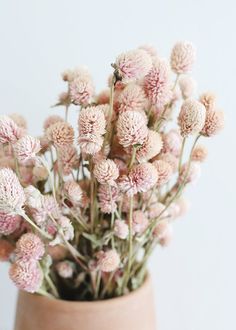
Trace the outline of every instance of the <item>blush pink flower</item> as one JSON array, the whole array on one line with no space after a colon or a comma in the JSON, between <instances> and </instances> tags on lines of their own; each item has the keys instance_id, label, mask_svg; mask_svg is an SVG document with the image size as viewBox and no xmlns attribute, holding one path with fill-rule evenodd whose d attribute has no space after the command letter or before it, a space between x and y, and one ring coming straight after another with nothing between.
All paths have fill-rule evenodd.
<instances>
[{"instance_id":1,"label":"blush pink flower","mask_svg":"<svg viewBox=\"0 0 236 330\"><path fill-rule=\"evenodd\" d=\"M163 144L161 136L159 133L153 130L148 130L148 134L144 142L140 148L139 147L136 153L136 157L139 162L147 161L159 154L162 148Z\"/></svg>"},{"instance_id":2,"label":"blush pink flower","mask_svg":"<svg viewBox=\"0 0 236 330\"><path fill-rule=\"evenodd\" d=\"M174 45L174 46L171 53L171 67L173 71L177 74L187 73L187 72L191 71L192 68L195 61L196 56L196 52L194 47L191 43L187 42L179 42Z\"/></svg>"},{"instance_id":3,"label":"blush pink flower","mask_svg":"<svg viewBox=\"0 0 236 330\"><path fill-rule=\"evenodd\" d=\"M173 236L173 227L169 224L162 236L162 237L159 238L159 243L162 247L166 247L167 246L171 243Z\"/></svg>"},{"instance_id":4,"label":"blush pink flower","mask_svg":"<svg viewBox=\"0 0 236 330\"><path fill-rule=\"evenodd\" d=\"M158 177L157 186L162 186L168 182L171 178L173 173L173 170L170 164L167 162L163 160L157 160L152 163L155 167L158 173Z\"/></svg>"},{"instance_id":5,"label":"blush pink flower","mask_svg":"<svg viewBox=\"0 0 236 330\"><path fill-rule=\"evenodd\" d=\"M96 98L96 102L98 105L102 105L109 104L110 98L110 91L111 90L107 89L105 90L104 90L97 95Z\"/></svg>"},{"instance_id":6,"label":"blush pink flower","mask_svg":"<svg viewBox=\"0 0 236 330\"><path fill-rule=\"evenodd\" d=\"M119 268L120 262L120 257L116 250L109 250L107 251L100 251L98 255L98 265L99 269L103 272L112 272Z\"/></svg>"},{"instance_id":7,"label":"blush pink flower","mask_svg":"<svg viewBox=\"0 0 236 330\"><path fill-rule=\"evenodd\" d=\"M168 103L170 101L172 94L171 90L170 71L168 64L163 60L159 59L155 61L155 63L152 68L146 76L143 83L145 93L148 99L151 103L152 104L161 107Z\"/></svg>"},{"instance_id":8,"label":"blush pink flower","mask_svg":"<svg viewBox=\"0 0 236 330\"><path fill-rule=\"evenodd\" d=\"M164 237L167 232L168 232L170 224L169 226L169 224L167 220L163 220L158 223L157 224L153 232L153 235L156 237L160 239L160 238Z\"/></svg>"},{"instance_id":9,"label":"blush pink flower","mask_svg":"<svg viewBox=\"0 0 236 330\"><path fill-rule=\"evenodd\" d=\"M46 133L48 140L52 142L57 148L62 148L67 146L73 144L74 136L74 131L72 126L66 122L57 122L49 127L46 132Z\"/></svg>"},{"instance_id":10,"label":"blush pink flower","mask_svg":"<svg viewBox=\"0 0 236 330\"><path fill-rule=\"evenodd\" d=\"M195 147L192 154L192 158L190 158L194 161L204 162L206 160L208 153L208 152L207 148L202 145L200 145Z\"/></svg>"},{"instance_id":11,"label":"blush pink flower","mask_svg":"<svg viewBox=\"0 0 236 330\"><path fill-rule=\"evenodd\" d=\"M177 171L178 167L178 158L171 153L169 152L166 153L163 153L158 156L158 159L161 160L162 160L170 164L172 168L174 174Z\"/></svg>"},{"instance_id":12,"label":"blush pink flower","mask_svg":"<svg viewBox=\"0 0 236 330\"><path fill-rule=\"evenodd\" d=\"M11 234L17 230L20 226L21 222L21 217L18 215L12 215L5 213L1 211L0 214L0 234L4 235L6 236Z\"/></svg>"},{"instance_id":13,"label":"blush pink flower","mask_svg":"<svg viewBox=\"0 0 236 330\"><path fill-rule=\"evenodd\" d=\"M161 219L167 217L168 215L167 211L164 211L166 207L165 205L159 202L155 203L153 203L149 206L148 211L148 215L150 219L155 219L159 217L159 215Z\"/></svg>"},{"instance_id":14,"label":"blush pink flower","mask_svg":"<svg viewBox=\"0 0 236 330\"><path fill-rule=\"evenodd\" d=\"M62 261L56 264L56 270L60 277L67 279L71 278L73 277L74 269L74 264L72 262L65 260L67 261Z\"/></svg>"},{"instance_id":15,"label":"blush pink flower","mask_svg":"<svg viewBox=\"0 0 236 330\"><path fill-rule=\"evenodd\" d=\"M134 234L138 234L140 235L144 233L144 232L147 228L149 224L148 218L146 217L145 213L140 210L138 210L133 212L132 226L132 230Z\"/></svg>"},{"instance_id":16,"label":"blush pink flower","mask_svg":"<svg viewBox=\"0 0 236 330\"><path fill-rule=\"evenodd\" d=\"M127 224L126 224L124 220L117 220L119 219L115 220L114 228L114 232L115 236L121 239L126 239L128 236L129 232L129 228Z\"/></svg>"},{"instance_id":17,"label":"blush pink flower","mask_svg":"<svg viewBox=\"0 0 236 330\"><path fill-rule=\"evenodd\" d=\"M77 182L73 180L68 180L70 181L65 182L64 186L64 190L66 195L71 202L76 205L81 202L83 192L80 186Z\"/></svg>"},{"instance_id":18,"label":"blush pink flower","mask_svg":"<svg viewBox=\"0 0 236 330\"><path fill-rule=\"evenodd\" d=\"M108 185L100 185L98 191L99 206L101 210L101 212L110 214L111 213L115 212L115 211L117 208L116 201L117 201L119 196L117 187L111 186L110 189Z\"/></svg>"},{"instance_id":19,"label":"blush pink flower","mask_svg":"<svg viewBox=\"0 0 236 330\"><path fill-rule=\"evenodd\" d=\"M132 83L127 85L124 89L119 95L117 100L118 102L118 112L120 113L133 110L138 111L144 111L147 104L147 100L144 92L141 86L140 86L136 84Z\"/></svg>"},{"instance_id":20,"label":"blush pink flower","mask_svg":"<svg viewBox=\"0 0 236 330\"><path fill-rule=\"evenodd\" d=\"M97 179L100 184L106 184L116 186L116 184L115 180L117 179L119 175L119 171L117 166L114 161L109 159L105 159L95 164L93 173L94 173L95 178Z\"/></svg>"},{"instance_id":21,"label":"blush pink flower","mask_svg":"<svg viewBox=\"0 0 236 330\"><path fill-rule=\"evenodd\" d=\"M22 235L20 239L17 241L16 248L17 257L25 260L26 261L35 260L33 261L39 260L44 256L45 250L44 244L40 238L36 235L32 233L27 233Z\"/></svg>"},{"instance_id":22,"label":"blush pink flower","mask_svg":"<svg viewBox=\"0 0 236 330\"><path fill-rule=\"evenodd\" d=\"M184 76L179 79L179 85L182 95L183 99L187 99L188 98L193 97L194 94L196 90L196 85L197 87L196 81L190 76Z\"/></svg>"},{"instance_id":23,"label":"blush pink flower","mask_svg":"<svg viewBox=\"0 0 236 330\"><path fill-rule=\"evenodd\" d=\"M221 111L208 111L206 117L205 123L203 128L201 132L201 134L207 137L209 137L213 136L217 134L224 128L224 124L225 120L224 117L224 113Z\"/></svg>"},{"instance_id":24,"label":"blush pink flower","mask_svg":"<svg viewBox=\"0 0 236 330\"><path fill-rule=\"evenodd\" d=\"M52 246L56 246L54 245L65 243L64 240L69 241L73 239L74 237L74 229L72 224L69 218L65 216L60 216L57 221L57 222L59 229L59 230L54 240L49 243ZM63 238L61 234L61 233L63 233Z\"/></svg>"},{"instance_id":25,"label":"blush pink flower","mask_svg":"<svg viewBox=\"0 0 236 330\"><path fill-rule=\"evenodd\" d=\"M181 148L182 142L182 138L180 134L177 130L173 129L170 130L170 131L162 136L163 142L163 152L166 153L170 153L177 157L179 156Z\"/></svg>"},{"instance_id":26,"label":"blush pink flower","mask_svg":"<svg viewBox=\"0 0 236 330\"><path fill-rule=\"evenodd\" d=\"M49 116L44 122L44 126L43 124L44 131L45 131L51 126L59 122L64 122L64 119L61 117L57 115L53 115Z\"/></svg>"},{"instance_id":27,"label":"blush pink flower","mask_svg":"<svg viewBox=\"0 0 236 330\"><path fill-rule=\"evenodd\" d=\"M67 176L71 174L73 169L77 168L79 165L79 156L76 148L72 145L68 145L68 146L61 148L58 149L58 165L63 175Z\"/></svg>"},{"instance_id":28,"label":"blush pink flower","mask_svg":"<svg viewBox=\"0 0 236 330\"><path fill-rule=\"evenodd\" d=\"M19 260L14 263L11 266L9 270L9 275L11 279L14 283L18 289L27 291L28 292L33 293L38 291L42 283L43 277L43 275L38 265L35 261L28 261L26 262L22 260Z\"/></svg>"},{"instance_id":29,"label":"blush pink flower","mask_svg":"<svg viewBox=\"0 0 236 330\"><path fill-rule=\"evenodd\" d=\"M206 92L202 94L201 95L199 99L199 100L205 107L207 112L209 111L213 111L215 109L216 105L216 95L212 92Z\"/></svg>"},{"instance_id":30,"label":"blush pink flower","mask_svg":"<svg viewBox=\"0 0 236 330\"><path fill-rule=\"evenodd\" d=\"M190 207L190 203L185 197L181 196L181 197L177 199L176 204L178 205L179 211L178 216L181 217L185 216L188 211L189 211Z\"/></svg>"},{"instance_id":31,"label":"blush pink flower","mask_svg":"<svg viewBox=\"0 0 236 330\"><path fill-rule=\"evenodd\" d=\"M119 186L122 192L126 193L128 196L132 196L138 193L139 192L146 192L152 188L157 183L158 179L158 174L156 169L153 164L147 163L142 163L144 164L140 164L133 167L127 176L122 176L119 183Z\"/></svg>"},{"instance_id":32,"label":"blush pink flower","mask_svg":"<svg viewBox=\"0 0 236 330\"><path fill-rule=\"evenodd\" d=\"M27 130L27 123L25 118L19 114L15 113L10 114L9 116L15 123L18 127L23 129L26 130Z\"/></svg>"},{"instance_id":33,"label":"blush pink flower","mask_svg":"<svg viewBox=\"0 0 236 330\"><path fill-rule=\"evenodd\" d=\"M56 246L48 246L47 251L50 256L51 256L54 261L59 261L65 259L67 255L68 251L64 246L58 245L54 245Z\"/></svg>"},{"instance_id":34,"label":"blush pink flower","mask_svg":"<svg viewBox=\"0 0 236 330\"><path fill-rule=\"evenodd\" d=\"M33 208L37 208L35 209L42 207L42 199L44 198L39 190L32 185L30 185L25 188L24 187L24 191L26 199L25 203L28 207Z\"/></svg>"},{"instance_id":35,"label":"blush pink flower","mask_svg":"<svg viewBox=\"0 0 236 330\"><path fill-rule=\"evenodd\" d=\"M14 250L14 246L8 241L5 239L1 239L0 237L0 262L9 261L9 259Z\"/></svg>"},{"instance_id":36,"label":"blush pink flower","mask_svg":"<svg viewBox=\"0 0 236 330\"><path fill-rule=\"evenodd\" d=\"M80 69L77 69L76 76L69 83L69 92L71 100L71 101L77 105L87 105L91 100L95 92L95 90L92 78L87 70L83 68L78 68Z\"/></svg>"},{"instance_id":37,"label":"blush pink flower","mask_svg":"<svg viewBox=\"0 0 236 330\"><path fill-rule=\"evenodd\" d=\"M182 183L188 184L189 183L194 184L197 182L201 175L201 167L199 163L200 162L191 162L190 166L188 169L188 165L186 162L182 167L180 173L179 182Z\"/></svg>"},{"instance_id":38,"label":"blush pink flower","mask_svg":"<svg viewBox=\"0 0 236 330\"><path fill-rule=\"evenodd\" d=\"M194 135L199 133L202 129L204 125L206 116L206 112L205 108L203 104L195 100L189 99L187 99L182 105L181 110L179 114L178 121L181 130L181 134L183 137L187 137L190 135Z\"/></svg>"},{"instance_id":39,"label":"blush pink flower","mask_svg":"<svg viewBox=\"0 0 236 330\"><path fill-rule=\"evenodd\" d=\"M119 115L118 121L117 124L117 134L119 142L123 147L128 147L136 145L143 144L148 134L148 130L146 122L143 116L140 112L134 111L128 111Z\"/></svg>"},{"instance_id":40,"label":"blush pink flower","mask_svg":"<svg viewBox=\"0 0 236 330\"><path fill-rule=\"evenodd\" d=\"M13 147L15 155L17 159L20 163L24 163L30 160L35 160L37 156L37 154L40 150L41 149L40 142L38 139L28 135L25 135L16 142Z\"/></svg>"},{"instance_id":41,"label":"blush pink flower","mask_svg":"<svg viewBox=\"0 0 236 330\"><path fill-rule=\"evenodd\" d=\"M155 48L154 47L154 46L147 44L143 45L142 45L138 48L141 49L147 52L152 59L153 60L155 60L157 57L157 52Z\"/></svg>"},{"instance_id":42,"label":"blush pink flower","mask_svg":"<svg viewBox=\"0 0 236 330\"><path fill-rule=\"evenodd\" d=\"M22 135L22 131L10 117L6 116L0 116L0 143L4 144L5 143L15 143Z\"/></svg>"},{"instance_id":43,"label":"blush pink flower","mask_svg":"<svg viewBox=\"0 0 236 330\"><path fill-rule=\"evenodd\" d=\"M118 73L123 82L129 82L129 81L142 79L149 71L151 68L152 62L151 58L146 51L145 51L141 49L135 49L119 55L116 60L115 65L118 71Z\"/></svg>"},{"instance_id":44,"label":"blush pink flower","mask_svg":"<svg viewBox=\"0 0 236 330\"><path fill-rule=\"evenodd\" d=\"M20 213L25 202L25 197L23 187L21 186L19 181L16 175L11 169L3 168L4 169L0 169L0 212L2 212L12 214L16 214Z\"/></svg>"}]
</instances>

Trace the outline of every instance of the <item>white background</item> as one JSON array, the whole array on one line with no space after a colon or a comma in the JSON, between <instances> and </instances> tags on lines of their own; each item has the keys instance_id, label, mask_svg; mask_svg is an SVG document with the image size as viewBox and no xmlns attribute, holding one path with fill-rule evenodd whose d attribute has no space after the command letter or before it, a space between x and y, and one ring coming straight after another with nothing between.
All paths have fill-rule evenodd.
<instances>
[{"instance_id":1,"label":"white background","mask_svg":"<svg viewBox=\"0 0 236 330\"><path fill-rule=\"evenodd\" d=\"M59 92L63 91L63 84L60 79L60 72L66 68L84 64L90 68L99 89L105 87L107 76L111 71L109 65L121 51L131 49L145 43L153 44L163 56L168 56L172 45L179 40L191 40L198 48L198 59L193 73L198 82L200 92L211 89L217 93L219 106L225 110L227 123L224 133L206 142L210 150L208 161L203 167L203 175L198 185L187 192L193 203L189 215L175 223L175 238L170 248L157 250L151 261L151 267L155 288L159 326L159 330L236 330L235 310L236 282L235 250L236 246L235 192L236 174L235 158L236 86L236 50L235 39L236 23L235 16L236 8L235 1L201 0L196 1L178 0L151 0L87 1L73 0L8 1L0 0L0 113L20 112L27 117L31 134L39 134L43 120L47 115L63 109L50 109ZM16 291L7 276L7 265L0 264L0 330L12 330ZM76 112L69 117L76 122Z\"/></svg>"}]
</instances>

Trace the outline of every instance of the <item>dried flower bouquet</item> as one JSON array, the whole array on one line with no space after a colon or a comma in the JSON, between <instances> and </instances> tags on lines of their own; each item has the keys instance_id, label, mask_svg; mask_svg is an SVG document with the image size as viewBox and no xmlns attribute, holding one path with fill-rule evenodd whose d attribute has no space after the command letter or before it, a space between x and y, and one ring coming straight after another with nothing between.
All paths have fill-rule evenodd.
<instances>
[{"instance_id":1,"label":"dried flower bouquet","mask_svg":"<svg viewBox=\"0 0 236 330\"><path fill-rule=\"evenodd\" d=\"M158 55L152 47L146 46L120 54L112 65L113 71L108 81L109 88L96 95L92 78L85 68L65 71L61 76L67 85L67 91L61 94L57 106L65 106L65 116L52 115L44 121L44 134L38 138L28 135L26 121L21 115L0 116L0 260L10 262L9 276L19 289L52 297L73 300L95 300L123 295L141 286L146 275L147 260L157 245L166 246L172 238L172 222L187 211L188 203L182 195L186 187L198 179L201 165L207 155L206 147L197 144L200 137L211 137L222 129L224 122L223 113L218 110L214 94L207 92L196 98L196 83L190 74L195 58L195 49L189 42L179 42L173 47L169 63ZM79 108L78 125L78 136L75 141L75 131L68 121L68 110L75 106Z\"/></svg>"}]
</instances>

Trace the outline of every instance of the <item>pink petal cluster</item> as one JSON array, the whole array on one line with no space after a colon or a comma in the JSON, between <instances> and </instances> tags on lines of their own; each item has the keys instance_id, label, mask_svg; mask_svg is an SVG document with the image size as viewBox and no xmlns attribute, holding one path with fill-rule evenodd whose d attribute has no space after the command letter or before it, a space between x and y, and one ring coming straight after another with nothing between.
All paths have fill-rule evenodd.
<instances>
[{"instance_id":1,"label":"pink petal cluster","mask_svg":"<svg viewBox=\"0 0 236 330\"><path fill-rule=\"evenodd\" d=\"M46 132L47 137L49 141L50 141L58 148L62 148L67 146L73 144L74 136L74 131L72 126L66 122L63 121L62 123L61 121L51 125L50 125Z\"/></svg>"},{"instance_id":2,"label":"pink petal cluster","mask_svg":"<svg viewBox=\"0 0 236 330\"><path fill-rule=\"evenodd\" d=\"M21 217L18 215L12 215L1 211L0 214L0 234L4 235L6 236L11 234L16 231L19 227L21 223Z\"/></svg>"},{"instance_id":3,"label":"pink petal cluster","mask_svg":"<svg viewBox=\"0 0 236 330\"><path fill-rule=\"evenodd\" d=\"M165 161L165 162L169 163L172 168L174 174L177 171L178 167L178 158L171 153L169 152L165 153L163 153L158 156L158 159L161 160Z\"/></svg>"},{"instance_id":4,"label":"pink petal cluster","mask_svg":"<svg viewBox=\"0 0 236 330\"><path fill-rule=\"evenodd\" d=\"M118 112L120 113L133 110L138 111L144 111L144 110L147 105L147 100L144 92L141 86L138 85L133 83L126 86L123 91L119 94L118 99Z\"/></svg>"},{"instance_id":5,"label":"pink petal cluster","mask_svg":"<svg viewBox=\"0 0 236 330\"><path fill-rule=\"evenodd\" d=\"M196 89L196 81L190 76L182 76L179 80L179 85L182 95L183 99L187 99L188 98L193 97L194 94Z\"/></svg>"},{"instance_id":6,"label":"pink petal cluster","mask_svg":"<svg viewBox=\"0 0 236 330\"><path fill-rule=\"evenodd\" d=\"M161 107L168 103L170 101L172 93L171 91L170 74L170 70L168 65L166 61L159 59L157 60L156 60L152 68L146 76L143 83L145 93L148 99L151 103L152 104Z\"/></svg>"},{"instance_id":7,"label":"pink petal cluster","mask_svg":"<svg viewBox=\"0 0 236 330\"><path fill-rule=\"evenodd\" d=\"M15 155L17 159L20 163L24 163L30 160L34 160L36 157L41 148L39 139L33 137L29 135L25 135L22 137L15 143L13 148L14 150Z\"/></svg>"},{"instance_id":8,"label":"pink petal cluster","mask_svg":"<svg viewBox=\"0 0 236 330\"><path fill-rule=\"evenodd\" d=\"M208 151L206 147L202 145L200 145L195 147L192 153L192 155L191 159L194 161L204 162L206 160L208 153Z\"/></svg>"},{"instance_id":9,"label":"pink petal cluster","mask_svg":"<svg viewBox=\"0 0 236 330\"><path fill-rule=\"evenodd\" d=\"M72 145L68 145L68 146L61 148L58 149L58 164L59 168L63 174L63 175L67 176L71 174L73 169L78 168L79 164L79 156L76 147Z\"/></svg>"},{"instance_id":10,"label":"pink petal cluster","mask_svg":"<svg viewBox=\"0 0 236 330\"><path fill-rule=\"evenodd\" d=\"M52 115L47 118L46 119L44 122L43 126L45 133L47 129L51 126L55 124L60 122L64 122L64 119L61 117L57 115Z\"/></svg>"},{"instance_id":11,"label":"pink petal cluster","mask_svg":"<svg viewBox=\"0 0 236 330\"><path fill-rule=\"evenodd\" d=\"M4 144L5 143L15 143L22 135L22 131L10 117L4 116L0 116L0 143Z\"/></svg>"},{"instance_id":12,"label":"pink petal cluster","mask_svg":"<svg viewBox=\"0 0 236 330\"><path fill-rule=\"evenodd\" d=\"M17 241L16 248L17 257L25 260L26 261L35 260L33 261L39 260L44 256L45 250L44 244L40 238L36 235L32 233L27 233L23 235L22 235L20 239Z\"/></svg>"},{"instance_id":13,"label":"pink petal cluster","mask_svg":"<svg viewBox=\"0 0 236 330\"><path fill-rule=\"evenodd\" d=\"M174 130L176 129L172 129L167 133L163 134L162 138L163 140L163 152L166 153L170 153L177 157L179 156L181 148L182 142L182 138L179 132L180 131Z\"/></svg>"},{"instance_id":14,"label":"pink petal cluster","mask_svg":"<svg viewBox=\"0 0 236 330\"><path fill-rule=\"evenodd\" d=\"M126 239L128 236L129 232L129 228L125 221L124 220L120 220L118 219L116 220L115 221L114 228L114 232L115 236L121 239Z\"/></svg>"},{"instance_id":15,"label":"pink petal cluster","mask_svg":"<svg viewBox=\"0 0 236 330\"><path fill-rule=\"evenodd\" d=\"M169 245L170 241L172 240L173 234L173 229L171 225L166 221L164 220L165 221L160 221L155 228L153 235L158 238L159 242L160 245L165 246Z\"/></svg>"},{"instance_id":16,"label":"pink petal cluster","mask_svg":"<svg viewBox=\"0 0 236 330\"><path fill-rule=\"evenodd\" d=\"M162 186L168 182L171 178L173 173L173 170L170 164L167 162L163 160L157 160L152 163L155 167L158 173L158 177L157 186Z\"/></svg>"},{"instance_id":17,"label":"pink petal cluster","mask_svg":"<svg viewBox=\"0 0 236 330\"><path fill-rule=\"evenodd\" d=\"M179 179L179 182L182 183L186 184L189 183L195 184L197 182L201 175L201 167L199 163L200 162L191 162L189 168L187 163L182 166Z\"/></svg>"},{"instance_id":18,"label":"pink petal cluster","mask_svg":"<svg viewBox=\"0 0 236 330\"><path fill-rule=\"evenodd\" d=\"M148 130L145 118L143 116L140 112L136 111L126 111L128 112L121 113L119 116L117 124L117 134L119 142L124 148L141 144L143 144L148 134Z\"/></svg>"},{"instance_id":19,"label":"pink petal cluster","mask_svg":"<svg viewBox=\"0 0 236 330\"><path fill-rule=\"evenodd\" d=\"M27 130L27 122L25 118L21 115L16 113L13 113L8 116L15 122L15 123L18 127L24 129L22 130Z\"/></svg>"},{"instance_id":20,"label":"pink petal cluster","mask_svg":"<svg viewBox=\"0 0 236 330\"><path fill-rule=\"evenodd\" d=\"M72 240L74 237L74 228L69 218L65 216L60 216L57 221L57 222L59 229L56 236L53 241L50 242L51 247L52 246L56 246L54 245L65 243L65 240L68 241ZM61 236L61 231L64 234L62 235Z\"/></svg>"},{"instance_id":21,"label":"pink petal cluster","mask_svg":"<svg viewBox=\"0 0 236 330\"><path fill-rule=\"evenodd\" d=\"M133 167L127 176L122 176L119 183L119 186L122 192L126 193L128 196L132 196L138 193L139 192L145 192L151 189L157 183L158 179L158 174L156 169L155 166L149 163L142 163L144 164L140 164Z\"/></svg>"},{"instance_id":22,"label":"pink petal cluster","mask_svg":"<svg viewBox=\"0 0 236 330\"><path fill-rule=\"evenodd\" d=\"M90 108L85 108L81 110L79 118L79 136L78 141L81 148L82 152L94 155L102 149L103 139L102 135L104 135L106 131L105 132L106 123L105 116L102 110L98 107L88 107Z\"/></svg>"},{"instance_id":23,"label":"pink petal cluster","mask_svg":"<svg viewBox=\"0 0 236 330\"><path fill-rule=\"evenodd\" d=\"M139 47L139 49L141 49L147 52L152 59L153 60L155 60L157 57L157 52L154 46L147 44L145 44Z\"/></svg>"},{"instance_id":24,"label":"pink petal cluster","mask_svg":"<svg viewBox=\"0 0 236 330\"><path fill-rule=\"evenodd\" d=\"M112 272L119 268L120 262L120 257L116 250L109 250L107 251L100 251L98 257L98 265L99 269L103 272Z\"/></svg>"},{"instance_id":25,"label":"pink petal cluster","mask_svg":"<svg viewBox=\"0 0 236 330\"><path fill-rule=\"evenodd\" d=\"M224 113L221 111L208 111L206 117L205 123L203 128L201 132L204 136L209 137L213 136L217 134L224 128L224 124L225 120L224 117Z\"/></svg>"},{"instance_id":26,"label":"pink petal cluster","mask_svg":"<svg viewBox=\"0 0 236 330\"><path fill-rule=\"evenodd\" d=\"M149 206L148 211L148 215L150 219L155 219L159 217L162 219L163 218L167 217L168 215L167 211L163 211L166 209L166 206L163 204L159 202L155 203L153 203Z\"/></svg>"},{"instance_id":27,"label":"pink petal cluster","mask_svg":"<svg viewBox=\"0 0 236 330\"><path fill-rule=\"evenodd\" d=\"M152 62L151 58L146 51L145 51L141 49L135 49L119 55L116 60L115 64L118 71L118 73L121 78L123 82L128 82L132 80L137 80L141 79L148 73L151 68Z\"/></svg>"},{"instance_id":28,"label":"pink petal cluster","mask_svg":"<svg viewBox=\"0 0 236 330\"><path fill-rule=\"evenodd\" d=\"M58 273L60 277L67 279L68 279L73 277L74 269L74 264L72 262L65 260L67 261L62 261L58 263L57 263L56 267L57 273Z\"/></svg>"},{"instance_id":29,"label":"pink petal cluster","mask_svg":"<svg viewBox=\"0 0 236 330\"><path fill-rule=\"evenodd\" d=\"M116 184L115 180L118 178L119 174L119 170L116 164L113 160L109 159L106 159L101 161L96 164L95 165L93 172L95 177L101 185L102 184L106 184L116 186Z\"/></svg>"},{"instance_id":30,"label":"pink petal cluster","mask_svg":"<svg viewBox=\"0 0 236 330\"><path fill-rule=\"evenodd\" d=\"M140 235L144 233L144 232L147 228L149 224L148 218L147 217L143 211L139 210L133 212L132 226L132 230L134 234L138 234Z\"/></svg>"},{"instance_id":31,"label":"pink petal cluster","mask_svg":"<svg viewBox=\"0 0 236 330\"><path fill-rule=\"evenodd\" d=\"M136 157L139 162L147 161L159 154L163 146L162 138L161 136L158 132L149 129L148 132L148 134L144 142L140 148L139 147L136 153Z\"/></svg>"},{"instance_id":32,"label":"pink petal cluster","mask_svg":"<svg viewBox=\"0 0 236 330\"><path fill-rule=\"evenodd\" d=\"M64 186L64 190L66 195L70 201L74 204L77 204L81 202L83 192L80 186L77 182L73 180L68 180L70 181L65 182Z\"/></svg>"},{"instance_id":33,"label":"pink petal cluster","mask_svg":"<svg viewBox=\"0 0 236 330\"><path fill-rule=\"evenodd\" d=\"M191 71L192 68L195 61L196 56L196 52L194 47L191 43L187 42L179 42L177 43L176 43L172 50L171 55L171 67L173 71L177 74L187 73L187 72Z\"/></svg>"},{"instance_id":34,"label":"pink petal cluster","mask_svg":"<svg viewBox=\"0 0 236 330\"><path fill-rule=\"evenodd\" d=\"M9 261L9 259L14 250L14 246L8 241L5 239L0 238L0 262Z\"/></svg>"},{"instance_id":35,"label":"pink petal cluster","mask_svg":"<svg viewBox=\"0 0 236 330\"><path fill-rule=\"evenodd\" d=\"M203 93L200 97L199 100L205 107L207 112L209 111L213 111L215 109L216 105L216 95L212 92L207 92Z\"/></svg>"},{"instance_id":36,"label":"pink petal cluster","mask_svg":"<svg viewBox=\"0 0 236 330\"><path fill-rule=\"evenodd\" d=\"M188 99L183 104L178 118L178 122L181 130L181 134L183 137L187 137L190 135L198 134L202 129L204 125L206 116L206 111L204 105L196 100Z\"/></svg>"},{"instance_id":37,"label":"pink petal cluster","mask_svg":"<svg viewBox=\"0 0 236 330\"><path fill-rule=\"evenodd\" d=\"M104 213L108 213L108 214L112 213L116 211L117 207L116 201L118 200L119 195L117 187L114 186L110 187L107 185L100 185L98 191L99 206L102 212Z\"/></svg>"}]
</instances>

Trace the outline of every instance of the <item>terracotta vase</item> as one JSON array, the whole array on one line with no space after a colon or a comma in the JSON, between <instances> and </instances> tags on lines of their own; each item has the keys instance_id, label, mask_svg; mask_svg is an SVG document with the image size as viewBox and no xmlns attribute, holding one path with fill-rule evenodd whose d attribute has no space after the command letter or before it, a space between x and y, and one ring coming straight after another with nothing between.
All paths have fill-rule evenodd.
<instances>
[{"instance_id":1,"label":"terracotta vase","mask_svg":"<svg viewBox=\"0 0 236 330\"><path fill-rule=\"evenodd\" d=\"M155 321L155 314L153 294L153 289L150 277L148 277L142 287L131 293L125 296L102 301L86 302L75 302L50 299L46 297L31 294L24 292L19 292L16 315L15 326L14 330L96 330L156 330Z\"/></svg>"}]
</instances>

